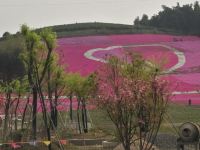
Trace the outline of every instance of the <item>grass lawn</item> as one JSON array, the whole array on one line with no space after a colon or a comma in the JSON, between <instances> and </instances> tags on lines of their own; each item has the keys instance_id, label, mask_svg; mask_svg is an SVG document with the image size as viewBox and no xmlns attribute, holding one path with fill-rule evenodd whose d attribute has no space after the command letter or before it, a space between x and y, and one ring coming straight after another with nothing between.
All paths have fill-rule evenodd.
<instances>
[{"instance_id":1,"label":"grass lawn","mask_svg":"<svg viewBox=\"0 0 200 150\"><path fill-rule=\"evenodd\" d=\"M176 131L179 127L182 123L189 122L200 123L200 106L190 106L179 104L169 104L166 115L165 116L159 132L170 133L177 134ZM100 130L106 134L113 136L115 135L114 131L115 127L114 126L110 120L106 115L106 112L105 112L101 110L92 110L94 111L90 111L90 114L93 125L94 128Z\"/></svg>"},{"instance_id":2,"label":"grass lawn","mask_svg":"<svg viewBox=\"0 0 200 150\"><path fill-rule=\"evenodd\" d=\"M89 121L91 125L92 128L90 129L89 133L79 135L81 134L76 133L72 130L71 130L68 122L69 118L69 113L67 112L61 112L59 119L59 127L57 131L58 136L59 135L60 139L95 139L112 140L116 141L115 131L115 127L111 121L107 116L105 111L101 110L90 110L88 114L89 114ZM196 106L190 106L174 104L170 104L168 108L159 132L162 133L168 133L173 134L178 136L177 132L180 125L185 122L192 121L190 122L200 123L200 107ZM82 149L84 147L80 147L73 145L69 144L71 145L65 145L65 149L74 149L74 150L78 149ZM36 148L32 147L27 144L23 145L22 149L27 149ZM39 149L47 149L47 147L43 144L39 144L37 147ZM92 150L99 150L103 148L95 146L93 147L89 147ZM43 125L42 119L38 119L41 121L38 121L38 125L42 127ZM46 133L44 132L45 133L40 132L40 137L45 137ZM59 147L55 144L52 145L53 149L57 149ZM76 119L76 111L74 111L74 119ZM41 118L41 114L37 117ZM11 150L9 146L7 150ZM88 147L85 147L85 149L88 149ZM24 138L25 138L26 141L26 135Z\"/></svg>"},{"instance_id":3,"label":"grass lawn","mask_svg":"<svg viewBox=\"0 0 200 150\"><path fill-rule=\"evenodd\" d=\"M181 124L187 122L189 122L200 123L200 106L191 106L179 104L170 104L167 110L167 112L164 118L164 120L161 126L160 131L160 132L169 133L177 134L177 130L178 131Z\"/></svg>"}]
</instances>

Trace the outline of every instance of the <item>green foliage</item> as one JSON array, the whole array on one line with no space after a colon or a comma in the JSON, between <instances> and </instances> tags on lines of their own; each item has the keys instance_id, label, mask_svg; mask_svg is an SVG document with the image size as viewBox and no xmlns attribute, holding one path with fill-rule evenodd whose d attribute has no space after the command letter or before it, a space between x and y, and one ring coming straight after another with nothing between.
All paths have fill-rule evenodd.
<instances>
[{"instance_id":1,"label":"green foliage","mask_svg":"<svg viewBox=\"0 0 200 150\"><path fill-rule=\"evenodd\" d=\"M145 13L142 17L141 22L140 20L141 24L146 25L148 25L148 17Z\"/></svg>"},{"instance_id":2,"label":"green foliage","mask_svg":"<svg viewBox=\"0 0 200 150\"><path fill-rule=\"evenodd\" d=\"M105 23L96 22L90 23L81 23L62 25L54 26L50 27L53 31L57 33L58 38L67 37L81 36L96 35L101 35L120 34L129 34L148 33L159 34L163 33L174 34L181 34L177 31L175 31L170 29L153 27L149 26L143 26L139 24L140 20L138 22L138 26L136 27L137 26L123 24ZM145 22L149 21L147 19L149 18L146 18ZM36 30L39 32L41 29Z\"/></svg>"},{"instance_id":3,"label":"green foliage","mask_svg":"<svg viewBox=\"0 0 200 150\"><path fill-rule=\"evenodd\" d=\"M139 21L137 17L135 20L135 27L138 27L138 25L142 26L151 27L155 27L159 29L160 30L167 29L172 30L176 33L177 32L184 34L193 34L200 35L200 27L199 29L200 23L200 6L197 0L194 4L195 5L189 4L181 6L177 2L177 6L171 8L164 5L162 6L163 10L158 13L159 14L152 16L149 20L147 15L143 15L142 19L140 20Z\"/></svg>"},{"instance_id":4,"label":"green foliage","mask_svg":"<svg viewBox=\"0 0 200 150\"><path fill-rule=\"evenodd\" d=\"M0 93L4 94L9 93L14 93L20 95L26 93L28 90L28 86L29 88L28 84L27 79L17 80L19 79L15 79L9 82L7 82L1 81L0 84Z\"/></svg>"},{"instance_id":5,"label":"green foliage","mask_svg":"<svg viewBox=\"0 0 200 150\"><path fill-rule=\"evenodd\" d=\"M30 91L29 89L30 87L29 86L27 77L25 76L23 79L19 80L15 80L15 92L19 95L24 94Z\"/></svg>"},{"instance_id":6,"label":"green foliage","mask_svg":"<svg viewBox=\"0 0 200 150\"><path fill-rule=\"evenodd\" d=\"M46 43L48 48L50 49L54 49L56 46L56 33L51 31L53 30L50 28L45 28L41 31L40 36L42 37L42 41L43 39Z\"/></svg>"},{"instance_id":7,"label":"green foliage","mask_svg":"<svg viewBox=\"0 0 200 150\"><path fill-rule=\"evenodd\" d=\"M17 36L19 37L11 37L2 41L0 41L0 79L6 81L10 81L13 79L20 78L24 76L25 70L23 64L20 59L19 56L23 47L23 42L21 36Z\"/></svg>"},{"instance_id":8,"label":"green foliage","mask_svg":"<svg viewBox=\"0 0 200 150\"><path fill-rule=\"evenodd\" d=\"M152 80L156 74L157 72L158 74L159 69L154 67L155 66L151 61L151 63L144 60L141 55L135 54L134 53L130 55L132 62L133 63L126 63L123 69L123 73L124 73L130 78L135 79L148 80Z\"/></svg>"},{"instance_id":9,"label":"green foliage","mask_svg":"<svg viewBox=\"0 0 200 150\"><path fill-rule=\"evenodd\" d=\"M127 33L131 33L135 32L131 30L133 30L133 26L131 25L118 24L106 23L92 22L94 23L79 23L63 25L53 26L51 27L54 32L56 32L59 38L62 37L80 36L93 35L111 34L122 34ZM37 29L40 30L42 29Z\"/></svg>"},{"instance_id":10,"label":"green foliage","mask_svg":"<svg viewBox=\"0 0 200 150\"><path fill-rule=\"evenodd\" d=\"M95 85L94 76L93 74L87 77L82 77L80 74L76 73L69 73L67 74L66 75L65 82L66 86L66 90L69 95L71 95L71 94L76 96L80 98L84 98L84 99L90 96L94 93Z\"/></svg>"},{"instance_id":11,"label":"green foliage","mask_svg":"<svg viewBox=\"0 0 200 150\"><path fill-rule=\"evenodd\" d=\"M49 81L49 84L51 91L52 92L56 90L60 93L56 93L60 95L61 94L67 93L66 92L66 84L67 84L66 82L67 74L62 66L58 66L58 63L57 65L56 60L52 59L52 62L50 66L49 65L51 72L51 76L50 81L47 77L46 79L48 83Z\"/></svg>"},{"instance_id":12,"label":"green foliage","mask_svg":"<svg viewBox=\"0 0 200 150\"><path fill-rule=\"evenodd\" d=\"M75 94L75 91L78 89L76 89L78 85L79 80L82 80L82 76L81 78L80 74L76 73L68 73L65 80L66 85L67 89L67 93L72 94L72 93Z\"/></svg>"},{"instance_id":13,"label":"green foliage","mask_svg":"<svg viewBox=\"0 0 200 150\"><path fill-rule=\"evenodd\" d=\"M24 38L22 39L24 40L26 45L25 49L28 51L30 51L32 48L33 50L38 48L39 46L39 42L41 38L37 33L32 30L27 26L26 25L22 25L21 30L21 32Z\"/></svg>"},{"instance_id":14,"label":"green foliage","mask_svg":"<svg viewBox=\"0 0 200 150\"><path fill-rule=\"evenodd\" d=\"M8 38L12 35L8 32L5 32L2 37L4 38Z\"/></svg>"},{"instance_id":15,"label":"green foliage","mask_svg":"<svg viewBox=\"0 0 200 150\"><path fill-rule=\"evenodd\" d=\"M0 92L4 94L8 93L12 93L16 91L16 89L19 85L20 80L19 82L19 80L13 80L9 82L0 82Z\"/></svg>"}]
</instances>

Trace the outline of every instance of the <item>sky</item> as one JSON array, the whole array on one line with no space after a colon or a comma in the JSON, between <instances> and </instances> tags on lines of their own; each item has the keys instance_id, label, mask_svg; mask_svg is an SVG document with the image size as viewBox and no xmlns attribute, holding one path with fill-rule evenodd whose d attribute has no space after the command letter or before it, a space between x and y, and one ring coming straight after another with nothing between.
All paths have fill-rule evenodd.
<instances>
[{"instance_id":1,"label":"sky","mask_svg":"<svg viewBox=\"0 0 200 150\"><path fill-rule=\"evenodd\" d=\"M19 29L21 25L25 23L31 27L35 28L47 26L64 24L86 22L105 22L112 23L133 24L134 19L138 16L142 16L144 13L151 16L157 13L162 9L160 5L175 6L177 2L180 2L180 5L194 3L195 0L0 0L0 38L3 33L7 31L11 33L16 33Z\"/></svg>"}]
</instances>

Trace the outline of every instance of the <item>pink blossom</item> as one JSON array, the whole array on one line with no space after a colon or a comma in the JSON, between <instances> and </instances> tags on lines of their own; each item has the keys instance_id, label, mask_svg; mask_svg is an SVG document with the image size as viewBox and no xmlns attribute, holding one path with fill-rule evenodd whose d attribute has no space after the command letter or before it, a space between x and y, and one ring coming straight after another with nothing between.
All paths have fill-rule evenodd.
<instances>
[{"instance_id":1,"label":"pink blossom","mask_svg":"<svg viewBox=\"0 0 200 150\"><path fill-rule=\"evenodd\" d=\"M161 43L175 48L185 53L186 62L183 67L177 70L181 73L166 76L164 79L169 80L170 90L177 91L195 91L200 89L200 82L199 78L200 74L198 71L200 62L199 55L200 57L200 38L193 36L177 36L165 35L143 34L135 34L133 35L118 35L94 36L82 37L62 38L58 40L58 46L56 51L60 54L60 63L67 64L69 72L79 72L84 76L89 74L97 70L102 64L102 63L91 60L84 57L84 53L90 49L99 48L105 48L111 46L117 45L122 46L141 44ZM155 46L149 46L143 47L127 48L130 51L135 51L140 53L145 59L150 60L157 60L162 59L166 57L167 61L164 68L168 68L176 64L178 60L176 55L172 52L163 47ZM127 49L125 48L119 48L108 51L99 51L94 53L94 56L98 58L104 58L106 54L111 54L120 57L124 56L121 54ZM179 102L185 101L184 95L180 96L176 96L177 98L172 98L173 101ZM174 38L183 40L175 42L173 40ZM194 96L188 93L187 97L192 97ZM146 90L142 88L139 90L143 91ZM199 105L200 103L200 94L199 96ZM111 95L112 95L112 91L109 91ZM126 94L124 91L124 95ZM109 94L108 97L109 100Z\"/></svg>"}]
</instances>

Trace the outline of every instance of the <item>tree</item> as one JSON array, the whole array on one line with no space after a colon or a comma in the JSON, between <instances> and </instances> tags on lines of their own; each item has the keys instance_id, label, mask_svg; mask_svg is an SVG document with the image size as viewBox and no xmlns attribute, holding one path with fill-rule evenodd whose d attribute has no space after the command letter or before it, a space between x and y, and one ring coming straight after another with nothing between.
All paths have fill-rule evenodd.
<instances>
[{"instance_id":1,"label":"tree","mask_svg":"<svg viewBox=\"0 0 200 150\"><path fill-rule=\"evenodd\" d=\"M54 52L53 54L52 61L50 65L49 65L46 81L49 84L47 85L48 91L48 98L50 103L51 113L51 122L52 128L57 128L58 123L57 118L58 111L57 108L58 103L58 99L60 95L64 95L66 93L67 81L66 83L67 74L62 66L59 66L57 63L58 57ZM54 95L54 99L53 97Z\"/></svg>"},{"instance_id":2,"label":"tree","mask_svg":"<svg viewBox=\"0 0 200 150\"><path fill-rule=\"evenodd\" d=\"M17 112L19 105L21 97L22 96L25 94L27 94L29 90L29 86L28 83L27 78L25 78L21 80L16 80L15 83L15 91L14 89L16 96L16 100L14 113L15 115L15 130L16 130L18 129L17 124ZM23 125L22 126L23 128Z\"/></svg>"},{"instance_id":3,"label":"tree","mask_svg":"<svg viewBox=\"0 0 200 150\"><path fill-rule=\"evenodd\" d=\"M10 82L11 81L14 79L20 78L24 78L23 77L25 73L25 69L22 62L21 61L19 57L20 54L22 49L23 49L23 43L21 37L20 38L19 36L14 38L14 37L7 39L4 40L0 42L0 79L6 81Z\"/></svg>"},{"instance_id":4,"label":"tree","mask_svg":"<svg viewBox=\"0 0 200 150\"><path fill-rule=\"evenodd\" d=\"M108 61L108 63L103 66L97 73L97 91L96 102L99 107L106 110L107 113L111 120L114 124L116 128L118 137L122 144L125 150L130 150L131 144L139 145L139 150L148 150L152 148L152 144L155 139L166 109L168 100L168 93L166 87L166 82L158 77L158 69L153 67L149 67L143 59L139 56L135 56L129 55L127 60L120 60L112 55Z\"/></svg>"},{"instance_id":5,"label":"tree","mask_svg":"<svg viewBox=\"0 0 200 150\"><path fill-rule=\"evenodd\" d=\"M148 17L145 13L142 17L141 22L140 20L141 25L145 25L144 26L148 25Z\"/></svg>"},{"instance_id":6,"label":"tree","mask_svg":"<svg viewBox=\"0 0 200 150\"><path fill-rule=\"evenodd\" d=\"M11 36L12 35L8 32L5 32L2 37L5 38L7 38Z\"/></svg>"},{"instance_id":7,"label":"tree","mask_svg":"<svg viewBox=\"0 0 200 150\"><path fill-rule=\"evenodd\" d=\"M197 0L194 4L194 11L198 13L200 12L200 6L198 1Z\"/></svg>"},{"instance_id":8,"label":"tree","mask_svg":"<svg viewBox=\"0 0 200 150\"><path fill-rule=\"evenodd\" d=\"M78 103L76 112L78 125L80 135L82 132L87 133L88 131L88 124L87 107L87 100L91 98L92 97L94 92L93 92L95 88L94 83L94 76L93 74L87 77L82 77L80 74L76 73L68 73L66 77L66 82L65 80L66 85L66 89L70 102L70 120L73 121L72 106L73 100L73 96L75 96L77 100ZM81 112L81 117L80 115ZM81 124L82 122L82 126Z\"/></svg>"},{"instance_id":9,"label":"tree","mask_svg":"<svg viewBox=\"0 0 200 150\"><path fill-rule=\"evenodd\" d=\"M33 138L35 141L36 137L36 125L37 103L37 97L39 94L40 101L42 105L42 109L43 119L45 126L48 140L51 141L50 128L50 121L51 123L50 117L48 117L47 109L46 107L44 93L46 92L44 88L44 80L46 75L48 71L48 69L51 64L52 54L54 49L56 45L56 34L53 32L48 28L42 29L38 34L34 31L29 29L26 25L22 25L21 31L23 35L26 47L26 48L22 56L24 63L26 64L29 83L32 88L33 94L33 125L32 123L33 131ZM49 144L48 148L51 149L51 144Z\"/></svg>"},{"instance_id":10,"label":"tree","mask_svg":"<svg viewBox=\"0 0 200 150\"><path fill-rule=\"evenodd\" d=\"M82 125L84 133L87 133L88 131L88 120L87 111L87 107L86 107L88 99L91 99L89 98L94 97L94 92L96 88L95 83L94 81L95 77L92 73L90 76L86 77L84 77L80 78L75 91L78 101L79 106L81 103L82 122ZM79 112L79 107L78 108L77 112L78 110Z\"/></svg>"},{"instance_id":11,"label":"tree","mask_svg":"<svg viewBox=\"0 0 200 150\"><path fill-rule=\"evenodd\" d=\"M181 6L180 6L179 2L175 7L170 7L163 5L162 8L163 10L158 13L159 14L154 15L149 19L148 20L148 16L144 14L141 20L140 19L139 22L137 17L135 21L138 22L135 24L136 28L138 24L145 25L143 26L155 27L161 30L162 31L179 32L183 34L194 34L199 35L200 31L199 27L200 25L200 9L199 2L197 1L193 4L195 5L189 4Z\"/></svg>"},{"instance_id":12,"label":"tree","mask_svg":"<svg viewBox=\"0 0 200 150\"><path fill-rule=\"evenodd\" d=\"M44 92L43 84L44 78L48 70L48 67L51 63L51 58L54 47L55 49L56 43L56 35L55 33L51 31L51 29L46 28L42 30L40 34L41 38L41 45L40 49L36 49L37 51L36 56L34 60L34 71L32 75L33 75L35 80L37 91L39 95L42 106L43 119L45 126L48 140L51 141L50 122L51 122L50 117L48 117L47 109L45 103L45 99L44 95L45 91ZM48 147L49 150L51 150L51 144L49 144Z\"/></svg>"},{"instance_id":13,"label":"tree","mask_svg":"<svg viewBox=\"0 0 200 150\"><path fill-rule=\"evenodd\" d=\"M9 121L11 117L10 112L11 105L12 105L14 101L11 96L12 96L13 92L14 93L19 81L17 80L11 80L13 81L7 82L1 81L0 84L0 90L1 94L5 94L4 107L4 112L5 116L3 128L3 139L6 140L9 132L8 127Z\"/></svg>"},{"instance_id":14,"label":"tree","mask_svg":"<svg viewBox=\"0 0 200 150\"><path fill-rule=\"evenodd\" d=\"M26 25L22 25L21 28L21 33L23 36L24 41L25 45L24 47L25 47L24 51L21 55L21 58L25 65L26 69L26 70L28 77L29 84L32 90L33 99L32 104L33 108L32 119L32 132L33 140L36 140L36 136L37 120L37 104L38 94L37 87L34 77L34 67L36 56L36 51L38 48L40 40L40 36L33 31L31 31L29 27Z\"/></svg>"},{"instance_id":15,"label":"tree","mask_svg":"<svg viewBox=\"0 0 200 150\"><path fill-rule=\"evenodd\" d=\"M137 28L140 24L140 20L138 16L134 21L134 24Z\"/></svg>"},{"instance_id":16,"label":"tree","mask_svg":"<svg viewBox=\"0 0 200 150\"><path fill-rule=\"evenodd\" d=\"M196 32L199 33L200 33L199 29L200 21L200 6L198 1L197 0L194 4L194 20L193 24L195 24L193 26Z\"/></svg>"},{"instance_id":17,"label":"tree","mask_svg":"<svg viewBox=\"0 0 200 150\"><path fill-rule=\"evenodd\" d=\"M76 73L68 73L65 80L67 90L66 88L66 91L68 92L66 92L69 98L70 102L70 112L69 110L70 116L70 120L73 121L73 113L72 106L73 100L73 96L75 96L75 92L77 87L77 83L80 77L80 75Z\"/></svg>"},{"instance_id":18,"label":"tree","mask_svg":"<svg viewBox=\"0 0 200 150\"><path fill-rule=\"evenodd\" d=\"M84 77L83 77L79 74L78 73L75 79L75 83L74 81L75 88L74 93L76 97L78 103L77 106L77 111L76 109L77 113L77 119L79 131L80 135L82 132L81 124L80 115L80 111L82 99L82 88L84 81Z\"/></svg>"}]
</instances>

